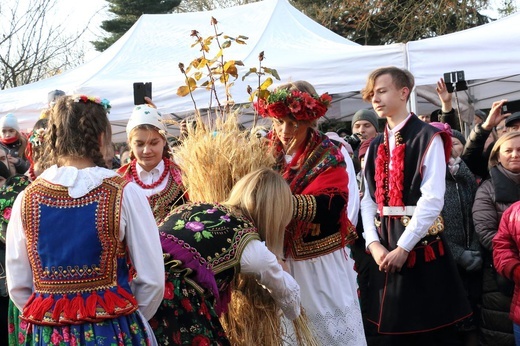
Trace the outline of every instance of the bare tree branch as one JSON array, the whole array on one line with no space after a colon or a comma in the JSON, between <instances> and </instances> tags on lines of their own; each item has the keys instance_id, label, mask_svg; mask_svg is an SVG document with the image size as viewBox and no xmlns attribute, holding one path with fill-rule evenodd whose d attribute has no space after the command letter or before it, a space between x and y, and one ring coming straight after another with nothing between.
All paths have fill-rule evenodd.
<instances>
[{"instance_id":1,"label":"bare tree branch","mask_svg":"<svg viewBox=\"0 0 520 346\"><path fill-rule=\"evenodd\" d=\"M68 17L56 18L56 0L29 0L23 9L20 1L11 0L3 3L0 9L0 22L5 24L0 25L3 32L0 38L0 89L5 89L31 83L54 75L66 70L77 66L82 63L84 58L83 47L79 42L88 27L88 23L83 30L73 33L65 25Z\"/></svg>"}]
</instances>

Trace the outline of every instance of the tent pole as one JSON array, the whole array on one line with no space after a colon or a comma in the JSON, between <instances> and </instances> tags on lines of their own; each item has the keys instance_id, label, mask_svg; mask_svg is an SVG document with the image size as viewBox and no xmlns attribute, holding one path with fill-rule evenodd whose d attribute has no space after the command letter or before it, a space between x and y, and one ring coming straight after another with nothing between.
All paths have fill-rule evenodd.
<instances>
[{"instance_id":1,"label":"tent pole","mask_svg":"<svg viewBox=\"0 0 520 346\"><path fill-rule=\"evenodd\" d=\"M411 93L409 98L409 102L408 107L409 105L409 111L415 113L413 114L417 114L417 99L416 88L414 88Z\"/></svg>"}]
</instances>

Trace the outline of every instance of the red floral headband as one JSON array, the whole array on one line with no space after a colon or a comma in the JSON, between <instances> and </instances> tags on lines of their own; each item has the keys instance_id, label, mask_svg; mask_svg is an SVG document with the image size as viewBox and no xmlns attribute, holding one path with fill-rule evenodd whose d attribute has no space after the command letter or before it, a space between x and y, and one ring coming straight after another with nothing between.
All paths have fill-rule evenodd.
<instances>
[{"instance_id":1,"label":"red floral headband","mask_svg":"<svg viewBox=\"0 0 520 346\"><path fill-rule=\"evenodd\" d=\"M253 105L261 117L272 117L278 119L291 115L297 120L315 120L325 115L328 108L332 100L331 96L325 93L320 96L316 95L313 96L306 92L295 90L280 89L268 95L267 98L261 98Z\"/></svg>"}]
</instances>

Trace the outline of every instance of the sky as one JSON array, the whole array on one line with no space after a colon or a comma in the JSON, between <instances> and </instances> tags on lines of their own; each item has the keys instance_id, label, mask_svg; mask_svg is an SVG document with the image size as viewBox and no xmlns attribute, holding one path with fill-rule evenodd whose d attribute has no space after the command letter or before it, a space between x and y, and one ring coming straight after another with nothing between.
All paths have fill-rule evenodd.
<instances>
[{"instance_id":1,"label":"sky","mask_svg":"<svg viewBox=\"0 0 520 346\"><path fill-rule=\"evenodd\" d=\"M81 30L87 26L89 26L83 38L86 43L85 46L85 62L89 61L99 54L89 42L98 39L106 33L100 28L102 21L108 19L110 16L110 12L108 12L108 3L104 0L73 1L67 0L56 0L60 12L61 12L68 17L67 21L73 30Z\"/></svg>"}]
</instances>

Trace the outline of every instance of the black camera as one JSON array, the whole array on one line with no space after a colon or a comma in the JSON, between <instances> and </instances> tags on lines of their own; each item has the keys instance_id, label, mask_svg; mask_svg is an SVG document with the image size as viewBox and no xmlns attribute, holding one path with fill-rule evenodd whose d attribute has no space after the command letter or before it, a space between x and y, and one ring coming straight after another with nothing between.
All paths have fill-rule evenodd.
<instances>
[{"instance_id":1,"label":"black camera","mask_svg":"<svg viewBox=\"0 0 520 346\"><path fill-rule=\"evenodd\" d=\"M468 88L465 78L464 71L456 71L454 72L444 73L444 79L448 93L452 93L456 90L457 91L467 90Z\"/></svg>"},{"instance_id":2,"label":"black camera","mask_svg":"<svg viewBox=\"0 0 520 346\"><path fill-rule=\"evenodd\" d=\"M502 109L502 113L512 113L519 112L520 110L520 100L516 100L514 101L510 101L503 104Z\"/></svg>"},{"instance_id":3,"label":"black camera","mask_svg":"<svg viewBox=\"0 0 520 346\"><path fill-rule=\"evenodd\" d=\"M353 151L354 151L358 148L361 143L361 133L355 133L351 135L346 137L345 138L346 142L351 146Z\"/></svg>"}]
</instances>

